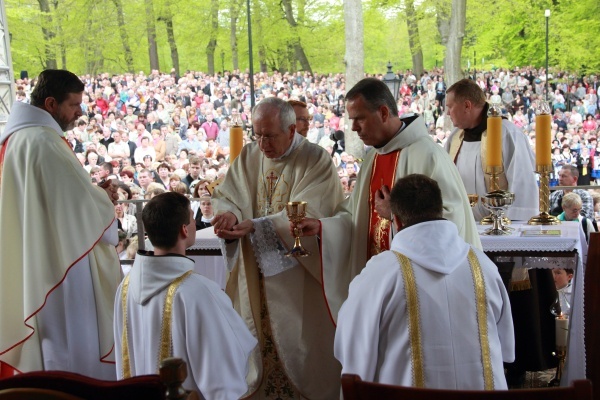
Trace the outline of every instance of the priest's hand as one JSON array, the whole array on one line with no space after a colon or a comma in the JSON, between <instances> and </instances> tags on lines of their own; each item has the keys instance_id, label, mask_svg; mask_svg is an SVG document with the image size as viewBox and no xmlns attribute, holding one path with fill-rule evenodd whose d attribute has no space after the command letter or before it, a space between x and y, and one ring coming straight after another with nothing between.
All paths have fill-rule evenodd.
<instances>
[{"instance_id":1,"label":"priest's hand","mask_svg":"<svg viewBox=\"0 0 600 400\"><path fill-rule=\"evenodd\" d=\"M245 220L240 223L233 226L231 230L222 230L216 235L219 237L228 240L240 239L246 235L255 231L253 221L251 220Z\"/></svg>"},{"instance_id":2,"label":"priest's hand","mask_svg":"<svg viewBox=\"0 0 600 400\"><path fill-rule=\"evenodd\" d=\"M119 199L118 190L118 185L115 179L110 179L105 181L99 186L103 189L104 189L108 196L110 200L113 204L116 204Z\"/></svg>"},{"instance_id":3,"label":"priest's hand","mask_svg":"<svg viewBox=\"0 0 600 400\"><path fill-rule=\"evenodd\" d=\"M301 232L301 236L314 236L319 234L321 224L319 219L310 218L306 218L297 224L290 223L290 231L293 237L295 236L294 229L295 229Z\"/></svg>"},{"instance_id":4,"label":"priest's hand","mask_svg":"<svg viewBox=\"0 0 600 400\"><path fill-rule=\"evenodd\" d=\"M383 218L390 220L392 215L391 211L390 200L390 192L389 188L385 185L381 186L375 193L375 209L378 215Z\"/></svg>"},{"instance_id":5,"label":"priest's hand","mask_svg":"<svg viewBox=\"0 0 600 400\"><path fill-rule=\"evenodd\" d=\"M230 231L233 227L233 226L237 224L237 218L234 214L230 212L226 212L226 213L215 216L211 222L212 226L213 224L215 234L220 237L220 231Z\"/></svg>"}]
</instances>

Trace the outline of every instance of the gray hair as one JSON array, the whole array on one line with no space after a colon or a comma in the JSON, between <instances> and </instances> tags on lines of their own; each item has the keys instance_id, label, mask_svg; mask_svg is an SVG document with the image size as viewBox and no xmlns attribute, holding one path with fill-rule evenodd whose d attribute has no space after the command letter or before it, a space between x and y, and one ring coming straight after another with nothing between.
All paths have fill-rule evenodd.
<instances>
[{"instance_id":1,"label":"gray hair","mask_svg":"<svg viewBox=\"0 0 600 400\"><path fill-rule=\"evenodd\" d=\"M277 116L280 122L281 130L285 132L291 125L295 125L296 119L296 115L292 106L282 99L275 97L268 97L259 102L252 111L252 119L253 121L258 119L273 115Z\"/></svg>"}]
</instances>

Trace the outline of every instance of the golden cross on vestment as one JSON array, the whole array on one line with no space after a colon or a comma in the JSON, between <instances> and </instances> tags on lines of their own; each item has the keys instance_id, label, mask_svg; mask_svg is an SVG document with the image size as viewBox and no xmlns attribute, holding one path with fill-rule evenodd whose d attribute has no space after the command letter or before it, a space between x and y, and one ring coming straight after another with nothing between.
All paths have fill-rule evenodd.
<instances>
[{"instance_id":1,"label":"golden cross on vestment","mask_svg":"<svg viewBox=\"0 0 600 400\"><path fill-rule=\"evenodd\" d=\"M280 178L276 176L272 170L269 175L264 179L268 182L266 186L267 191L266 196L266 202L265 206L263 210L263 215L266 216L270 215L273 211L272 206L272 200L276 186Z\"/></svg>"}]
</instances>

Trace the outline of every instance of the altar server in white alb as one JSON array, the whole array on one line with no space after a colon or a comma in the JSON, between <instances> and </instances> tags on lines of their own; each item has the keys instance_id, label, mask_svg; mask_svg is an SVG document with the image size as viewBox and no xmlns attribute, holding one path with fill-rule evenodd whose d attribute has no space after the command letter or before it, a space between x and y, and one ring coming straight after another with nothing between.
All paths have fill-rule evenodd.
<instances>
[{"instance_id":1,"label":"altar server in white alb","mask_svg":"<svg viewBox=\"0 0 600 400\"><path fill-rule=\"evenodd\" d=\"M443 213L441 192L437 182L423 175L413 174L398 180L391 193L391 203L394 223L400 230L393 239L391 249L372 258L362 272L351 283L348 298L340 310L335 341L335 356L341 361L343 373L358 374L363 380L388 384L431 388L480 390L507 389L502 362L511 362L514 358L513 322L507 294L496 267L481 251L466 243L459 235L455 224L442 218Z\"/></svg>"},{"instance_id":2,"label":"altar server in white alb","mask_svg":"<svg viewBox=\"0 0 600 400\"><path fill-rule=\"evenodd\" d=\"M119 242L113 202L117 197L116 186L108 185L105 190L91 183L90 178L63 137L63 132L72 129L75 122L82 114L81 106L84 84L73 73L62 70L45 70L40 75L31 95L31 105L18 102L14 104L7 124L0 138L0 320L0 376L39 370L61 370L74 372L102 379L115 379L112 332L114 295L122 277L115 246Z\"/></svg>"},{"instance_id":3,"label":"altar server in white alb","mask_svg":"<svg viewBox=\"0 0 600 400\"><path fill-rule=\"evenodd\" d=\"M172 191L152 198L143 209L142 220L155 252L138 252L131 270L120 285L115 301L115 319L114 330L117 358L117 374L119 379L133 376L158 373L160 361L168 357L180 357L187 363L188 375L183 385L186 389L200 391L206 399L239 399L247 390L246 377L249 356L257 342L233 308L228 296L213 282L194 272L194 261L185 256L185 249L194 244L196 231L194 216L188 198Z\"/></svg>"},{"instance_id":4,"label":"altar server in white alb","mask_svg":"<svg viewBox=\"0 0 600 400\"><path fill-rule=\"evenodd\" d=\"M487 131L487 112L489 107L483 91L473 80L464 79L455 83L447 90L446 101L447 112L456 128L446 142L445 146L456 165L468 193L484 196L490 191L489 176L484 173L486 167ZM500 188L515 193L515 200L505 213L510 219L525 221L538 213L538 190L535 173L535 157L527 138L521 129L508 120L502 119L502 153L504 172L499 178ZM479 221L490 213L479 202L473 209L475 220Z\"/></svg>"}]
</instances>

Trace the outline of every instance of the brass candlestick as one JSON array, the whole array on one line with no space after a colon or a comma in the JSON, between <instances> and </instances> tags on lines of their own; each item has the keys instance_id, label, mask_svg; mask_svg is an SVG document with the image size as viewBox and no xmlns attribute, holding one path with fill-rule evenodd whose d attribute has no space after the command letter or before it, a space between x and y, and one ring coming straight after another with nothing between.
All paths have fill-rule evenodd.
<instances>
[{"instance_id":1,"label":"brass candlestick","mask_svg":"<svg viewBox=\"0 0 600 400\"><path fill-rule=\"evenodd\" d=\"M550 206L549 195L550 197L549 182L549 175L553 170L553 165L537 165L535 172L540 175L539 194L539 208L540 214L531 218L528 222L529 225L556 225L561 223L556 217L549 214Z\"/></svg>"},{"instance_id":2,"label":"brass candlestick","mask_svg":"<svg viewBox=\"0 0 600 400\"><path fill-rule=\"evenodd\" d=\"M548 384L549 387L556 387L560 386L560 382L561 380L565 362L567 351L566 346L557 346L556 351L552 353L554 357L558 358L559 360L555 376Z\"/></svg>"},{"instance_id":3,"label":"brass candlestick","mask_svg":"<svg viewBox=\"0 0 600 400\"><path fill-rule=\"evenodd\" d=\"M288 257L302 257L309 256L311 253L302 246L300 239L301 231L295 227L299 223L305 218L306 212L307 202L288 202L286 205L286 211L289 219L294 225L294 233L295 238L294 245L290 251L284 255Z\"/></svg>"}]
</instances>

